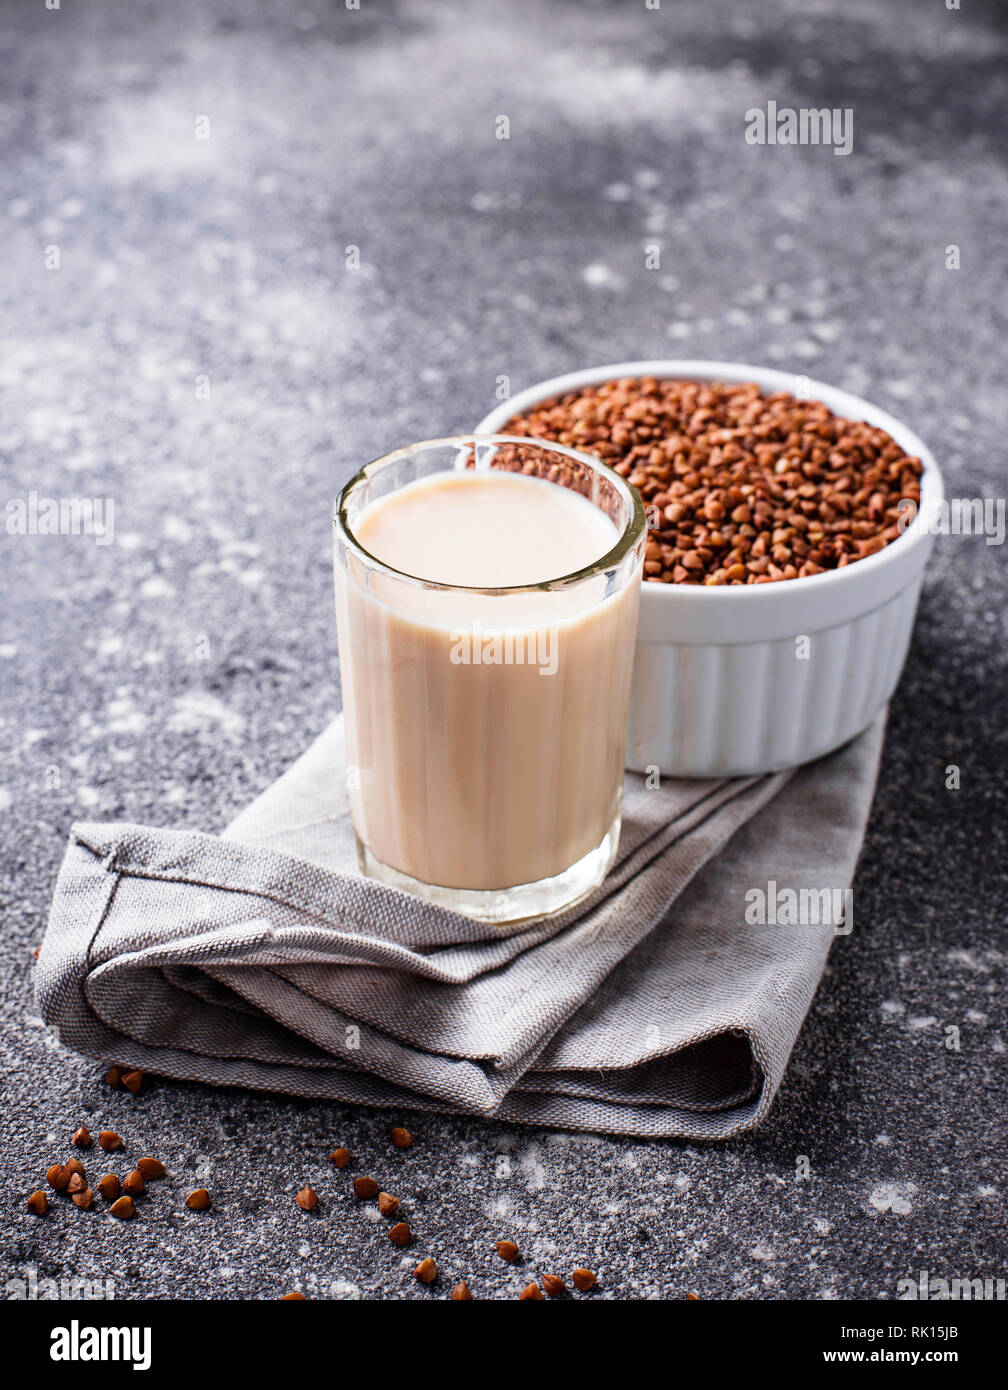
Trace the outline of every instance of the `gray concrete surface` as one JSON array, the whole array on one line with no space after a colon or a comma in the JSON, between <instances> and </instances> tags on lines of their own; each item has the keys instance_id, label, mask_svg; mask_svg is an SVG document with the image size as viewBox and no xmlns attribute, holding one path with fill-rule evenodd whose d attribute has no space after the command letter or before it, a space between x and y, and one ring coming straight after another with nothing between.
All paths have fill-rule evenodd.
<instances>
[{"instance_id":1,"label":"gray concrete surface","mask_svg":"<svg viewBox=\"0 0 1008 1390\"><path fill-rule=\"evenodd\" d=\"M70 821L80 815L216 829L280 772L338 706L328 515L334 491L362 461L404 441L470 427L491 405L500 375L514 390L577 365L668 354L768 363L856 389L908 419L933 446L954 496L1005 493L1004 230L1008 206L1008 30L996 4L745 4L403 3L144 3L0 7L1 496L113 497L116 540L0 534L0 964L3 970L0 1285L23 1271L114 1280L118 1297L272 1297L295 1285L321 1297L424 1297L378 1227L357 1213L324 1158L341 1141L403 1198L426 1251L480 1293L507 1296L528 1279L489 1253L501 1233L521 1241L531 1271L596 1267L603 1297L893 1297L902 1276L1006 1276L1005 550L976 538L944 537L928 575L912 652L892 713L880 787L856 884L858 932L838 944L771 1119L757 1135L710 1150L533 1132L463 1119L387 1115L154 1081L136 1098L106 1092L94 1064L52 1048L33 1014L31 968ZM129 1227L62 1204L41 1222L22 1203L78 1122L120 1130L132 1154L157 1152L172 1170ZM854 152L746 145L743 113L768 102L854 108ZM205 1174L216 1206L197 1218L178 1199ZM391 1152L385 1129L400 1118L419 1136L407 1155ZM291 1194L307 1180L323 1194L318 1216L299 1212ZM661 247L661 270L644 269L646 246Z\"/></svg>"}]
</instances>

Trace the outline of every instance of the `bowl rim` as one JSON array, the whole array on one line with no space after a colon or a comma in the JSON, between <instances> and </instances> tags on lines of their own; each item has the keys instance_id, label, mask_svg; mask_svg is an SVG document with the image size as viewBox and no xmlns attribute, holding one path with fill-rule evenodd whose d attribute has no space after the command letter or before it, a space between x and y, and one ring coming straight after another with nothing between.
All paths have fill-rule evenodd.
<instances>
[{"instance_id":1,"label":"bowl rim","mask_svg":"<svg viewBox=\"0 0 1008 1390\"><path fill-rule=\"evenodd\" d=\"M664 595L658 602L697 602L713 606L737 603L739 594L750 595L748 602L775 603L797 588L805 597L826 593L856 572L863 582L882 575L889 566L907 561L914 547L921 551L922 564L933 538L929 523L945 498L941 473L931 451L913 430L887 411L850 392L802 374L745 364L711 359L652 359L614 363L575 370L536 383L504 401L480 421L473 433L500 431L514 415L555 396L622 377L647 377L703 381L753 382L765 391L790 391L801 381L808 398L819 400L841 418L858 419L883 429L909 454L922 459L921 503L915 520L899 538L875 553L841 569L826 570L822 574L761 585L687 585L646 581L642 586L643 593Z\"/></svg>"}]
</instances>

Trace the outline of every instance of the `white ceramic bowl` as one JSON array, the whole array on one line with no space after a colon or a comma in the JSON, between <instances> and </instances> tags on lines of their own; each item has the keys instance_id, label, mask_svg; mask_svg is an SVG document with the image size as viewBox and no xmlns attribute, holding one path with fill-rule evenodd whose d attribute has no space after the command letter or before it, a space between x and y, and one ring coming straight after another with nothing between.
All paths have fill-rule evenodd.
<instances>
[{"instance_id":1,"label":"white ceramic bowl","mask_svg":"<svg viewBox=\"0 0 1008 1390\"><path fill-rule=\"evenodd\" d=\"M896 687L909 645L924 566L934 537L919 524L877 553L844 568L805 578L755 586L690 586L644 582L628 729L627 766L638 771L656 767L668 775L703 777L762 773L795 765L829 753L868 726ZM514 415L572 390L626 376L755 382L766 392L797 390L794 374L725 362L660 360L614 364L570 373L535 385L501 404L478 424L478 433L500 432ZM913 432L888 413L850 393L803 378L804 396L822 401L838 416L865 421L886 430L903 449L923 460L920 518L930 518L943 499L941 475L929 450Z\"/></svg>"}]
</instances>

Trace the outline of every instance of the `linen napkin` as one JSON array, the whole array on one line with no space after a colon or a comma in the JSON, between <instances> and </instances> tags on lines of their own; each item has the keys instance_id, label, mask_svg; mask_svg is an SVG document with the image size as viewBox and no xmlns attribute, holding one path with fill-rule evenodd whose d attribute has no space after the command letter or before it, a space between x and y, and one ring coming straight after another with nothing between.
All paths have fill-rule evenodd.
<instances>
[{"instance_id":1,"label":"linen napkin","mask_svg":"<svg viewBox=\"0 0 1008 1390\"><path fill-rule=\"evenodd\" d=\"M343 726L339 719L219 836L123 823L74 824L36 969L39 1011L67 1046L105 1061L183 1079L385 1107L443 1110L536 1125L662 1138L718 1139L755 1127L769 1110L833 942L851 923L773 921L780 894L845 890L850 883L872 797L884 728L883 715L865 733L831 756L787 774L711 781L660 780L626 774L620 855L603 885L562 915L528 922L508 933L461 917L359 875L345 789Z\"/></svg>"}]
</instances>

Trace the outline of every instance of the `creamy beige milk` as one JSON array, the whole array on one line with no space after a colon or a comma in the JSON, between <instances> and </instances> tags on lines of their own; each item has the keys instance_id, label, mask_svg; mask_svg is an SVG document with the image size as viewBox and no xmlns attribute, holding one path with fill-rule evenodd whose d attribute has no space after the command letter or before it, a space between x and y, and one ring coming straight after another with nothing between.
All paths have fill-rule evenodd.
<instances>
[{"instance_id":1,"label":"creamy beige milk","mask_svg":"<svg viewBox=\"0 0 1008 1390\"><path fill-rule=\"evenodd\" d=\"M365 567L351 551L346 570L337 564L337 614L353 818L358 834L378 861L427 884L464 889L499 889L553 877L599 846L618 817L625 755L625 725L639 598L636 581L608 594L606 572L559 591L490 595L470 590L542 583L592 565L617 544L617 528L601 510L575 492L541 479L495 469L431 474L365 506L350 527L361 548L401 573L469 589L432 590Z\"/></svg>"}]
</instances>

